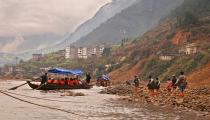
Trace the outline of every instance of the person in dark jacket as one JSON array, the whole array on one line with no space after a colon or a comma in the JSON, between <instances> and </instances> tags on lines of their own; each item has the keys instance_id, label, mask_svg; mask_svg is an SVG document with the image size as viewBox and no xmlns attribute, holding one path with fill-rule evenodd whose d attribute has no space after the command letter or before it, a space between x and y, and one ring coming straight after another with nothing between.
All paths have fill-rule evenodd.
<instances>
[{"instance_id":1,"label":"person in dark jacket","mask_svg":"<svg viewBox=\"0 0 210 120\"><path fill-rule=\"evenodd\" d=\"M154 82L155 82L155 88L158 92L160 88L160 82L159 78L156 78Z\"/></svg>"},{"instance_id":2,"label":"person in dark jacket","mask_svg":"<svg viewBox=\"0 0 210 120\"><path fill-rule=\"evenodd\" d=\"M47 83L48 79L48 74L46 72L45 74L41 76L41 85L43 85L43 84Z\"/></svg>"},{"instance_id":3,"label":"person in dark jacket","mask_svg":"<svg viewBox=\"0 0 210 120\"><path fill-rule=\"evenodd\" d=\"M132 94L132 98L135 99L138 95L139 91L139 87L140 81L138 77L137 78L137 74L136 76L135 74L133 82L135 87L133 90Z\"/></svg>"},{"instance_id":4,"label":"person in dark jacket","mask_svg":"<svg viewBox=\"0 0 210 120\"><path fill-rule=\"evenodd\" d=\"M135 87L139 87L140 80L139 79L136 74L134 77L134 81Z\"/></svg>"},{"instance_id":5,"label":"person in dark jacket","mask_svg":"<svg viewBox=\"0 0 210 120\"><path fill-rule=\"evenodd\" d=\"M86 76L86 81L89 85L91 78L91 77L90 73L87 73Z\"/></svg>"},{"instance_id":6,"label":"person in dark jacket","mask_svg":"<svg viewBox=\"0 0 210 120\"><path fill-rule=\"evenodd\" d=\"M153 78L151 77L153 76L149 76L148 84L147 85L150 95L150 96L154 96L155 95L154 91L155 87L155 83Z\"/></svg>"},{"instance_id":7,"label":"person in dark jacket","mask_svg":"<svg viewBox=\"0 0 210 120\"><path fill-rule=\"evenodd\" d=\"M177 88L176 82L177 84L177 79L175 75L173 75L172 78L172 86L174 90Z\"/></svg>"}]
</instances>

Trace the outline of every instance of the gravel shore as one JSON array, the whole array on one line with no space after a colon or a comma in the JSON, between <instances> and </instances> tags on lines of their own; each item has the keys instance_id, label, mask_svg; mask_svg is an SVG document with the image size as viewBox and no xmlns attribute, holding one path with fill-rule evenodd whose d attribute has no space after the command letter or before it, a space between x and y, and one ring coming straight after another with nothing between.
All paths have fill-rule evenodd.
<instances>
[{"instance_id":1,"label":"gravel shore","mask_svg":"<svg viewBox=\"0 0 210 120\"><path fill-rule=\"evenodd\" d=\"M163 108L168 108L185 111L193 111L198 113L202 116L206 118L210 119L210 88L204 87L194 88L190 88L186 89L185 95L184 97L180 97L178 92L180 91L176 90L173 92L169 92L166 88L162 87L156 95L152 96L150 94L146 87L142 86L141 86L137 89L130 85L121 84L103 89L100 93L105 94L113 94L122 96L118 99L122 102L139 104L142 105L148 105L157 106Z\"/></svg>"}]
</instances>

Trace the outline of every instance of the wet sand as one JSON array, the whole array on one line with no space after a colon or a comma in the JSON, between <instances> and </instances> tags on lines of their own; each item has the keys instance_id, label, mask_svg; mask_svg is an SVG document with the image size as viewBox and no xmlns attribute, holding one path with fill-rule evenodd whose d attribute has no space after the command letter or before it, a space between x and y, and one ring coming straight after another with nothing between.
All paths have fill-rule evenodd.
<instances>
[{"instance_id":1,"label":"wet sand","mask_svg":"<svg viewBox=\"0 0 210 120\"><path fill-rule=\"evenodd\" d=\"M27 119L34 120L70 120L180 120L196 118L197 115L193 114L187 114L181 115L178 111L174 111L167 109L161 109L157 107L147 106L141 105L143 106L136 105L134 104L124 103L117 101L119 97L114 95L99 94L98 92L103 88L95 87L89 90L72 90L75 92L81 92L85 94L85 96L79 96L75 97L71 96L60 96L64 93L56 92L51 93L47 92L44 92L33 90L26 85L22 87L10 92L22 94L30 96L50 99L54 100L65 101L70 101L68 102L49 101L43 100L39 100L31 98L27 98L22 96L13 95L22 99L43 105L54 107L87 116L101 116L99 117L85 117L71 114L63 112L40 107L19 101L4 95L0 93L0 115L2 120L29 120ZM0 81L0 90L6 90L14 86L24 83L23 81Z\"/></svg>"}]
</instances>

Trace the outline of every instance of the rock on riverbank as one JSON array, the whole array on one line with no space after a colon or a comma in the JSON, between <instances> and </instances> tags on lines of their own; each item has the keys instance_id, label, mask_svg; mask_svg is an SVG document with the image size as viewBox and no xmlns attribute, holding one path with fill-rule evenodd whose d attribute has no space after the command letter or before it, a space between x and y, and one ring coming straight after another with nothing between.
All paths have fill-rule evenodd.
<instances>
[{"instance_id":1,"label":"rock on riverbank","mask_svg":"<svg viewBox=\"0 0 210 120\"><path fill-rule=\"evenodd\" d=\"M180 97L179 95L179 91L177 90L174 92L170 92L164 88L160 89L160 90L157 95L153 96L150 95L146 87L141 87L137 90L134 89L134 87L126 85L118 85L116 86L109 87L101 91L101 93L108 94L116 94L122 96L129 96L127 97L123 97L120 99L126 101L130 102L141 103L153 104L159 106L169 106L175 108L180 108L184 110L192 110L206 112L210 113L210 88L204 87L190 89L190 88L187 89L184 97Z\"/></svg>"}]
</instances>

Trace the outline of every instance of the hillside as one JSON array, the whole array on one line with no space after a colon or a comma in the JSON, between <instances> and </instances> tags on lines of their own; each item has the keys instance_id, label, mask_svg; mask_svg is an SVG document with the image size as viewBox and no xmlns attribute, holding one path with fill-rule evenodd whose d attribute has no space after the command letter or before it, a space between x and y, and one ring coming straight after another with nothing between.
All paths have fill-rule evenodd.
<instances>
[{"instance_id":1,"label":"hillside","mask_svg":"<svg viewBox=\"0 0 210 120\"><path fill-rule=\"evenodd\" d=\"M188 79L190 79L188 80L193 83L191 84L194 86L204 86L209 87L210 85L210 61L208 64L195 71L191 74L190 74Z\"/></svg>"},{"instance_id":2,"label":"hillside","mask_svg":"<svg viewBox=\"0 0 210 120\"><path fill-rule=\"evenodd\" d=\"M182 0L137 0L134 4L129 7L118 14L111 18L106 22L102 24L90 33L87 35L83 37L74 44L81 45L86 45L103 43L105 42L109 44L116 43L114 44L121 42L121 40L125 38L128 38L132 39L137 37L140 36L153 27L158 24L158 23L161 18L166 16L170 11L174 9L184 1Z\"/></svg>"},{"instance_id":3,"label":"hillside","mask_svg":"<svg viewBox=\"0 0 210 120\"><path fill-rule=\"evenodd\" d=\"M210 13L209 9L210 1L206 0L194 1L196 0L185 0L185 2L164 19L161 22L158 26L146 33L141 37L135 40L131 43L116 51L112 54L118 57L118 61L122 58L126 58L124 61L120 62L120 66L110 73L111 78L116 82L122 82L133 78L134 75L139 75L142 79L146 79L150 74L154 77L158 77L164 81L169 77L173 75L178 75L181 70L185 71L190 77L190 81L194 82L198 82L198 80L205 79L204 81L210 83L208 80L209 79L208 66L210 62L209 50L210 46ZM196 54L187 55L178 53L184 46L193 43L198 46L198 50ZM160 55L166 55L169 54L173 56L173 59L168 61L160 60ZM202 76L206 77L194 77L199 71L202 72ZM192 12L196 10L195 9L203 14L199 14L198 12ZM191 17L195 18L195 21L191 21Z\"/></svg>"}]
</instances>

